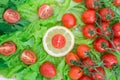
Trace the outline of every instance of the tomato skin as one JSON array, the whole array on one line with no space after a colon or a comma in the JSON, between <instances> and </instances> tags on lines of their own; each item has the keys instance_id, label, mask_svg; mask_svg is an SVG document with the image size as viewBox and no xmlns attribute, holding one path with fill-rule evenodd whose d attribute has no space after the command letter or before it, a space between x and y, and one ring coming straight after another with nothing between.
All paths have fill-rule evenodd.
<instances>
[{"instance_id":1,"label":"tomato skin","mask_svg":"<svg viewBox=\"0 0 120 80\"><path fill-rule=\"evenodd\" d=\"M102 27L102 30L99 28L97 29L97 31L100 35L103 35L103 32L105 32L105 35L109 36L110 35L110 32L108 31L108 29L110 25L109 24L108 22L102 22L101 27ZM102 30L103 30L103 31Z\"/></svg>"},{"instance_id":2,"label":"tomato skin","mask_svg":"<svg viewBox=\"0 0 120 80\"><path fill-rule=\"evenodd\" d=\"M89 67L89 71L92 71L93 70L92 66L96 65L95 64L95 62L89 57L87 57L83 59L82 62L84 66L88 68L90 65L91 67L90 69Z\"/></svg>"},{"instance_id":3,"label":"tomato skin","mask_svg":"<svg viewBox=\"0 0 120 80\"><path fill-rule=\"evenodd\" d=\"M72 0L77 3L84 1L82 0Z\"/></svg>"},{"instance_id":4,"label":"tomato skin","mask_svg":"<svg viewBox=\"0 0 120 80\"><path fill-rule=\"evenodd\" d=\"M113 38L113 42L116 47L119 52L120 50L120 38ZM113 46L112 45L112 47L113 47Z\"/></svg>"},{"instance_id":5,"label":"tomato skin","mask_svg":"<svg viewBox=\"0 0 120 80\"><path fill-rule=\"evenodd\" d=\"M4 20L8 22L9 23L13 24L17 23L20 19L20 14L15 10L11 9L8 9L4 12L3 16Z\"/></svg>"},{"instance_id":6,"label":"tomato skin","mask_svg":"<svg viewBox=\"0 0 120 80\"><path fill-rule=\"evenodd\" d=\"M75 66L73 67L69 70L68 74L71 79L75 79L76 80L80 78L83 74L83 71L80 70L83 70L79 67ZM81 71L81 72L80 73L80 71Z\"/></svg>"},{"instance_id":7,"label":"tomato skin","mask_svg":"<svg viewBox=\"0 0 120 80\"><path fill-rule=\"evenodd\" d=\"M54 66L55 65L50 62L44 62L40 67L40 72L44 77L49 78L54 78L52 77L56 76L56 67Z\"/></svg>"},{"instance_id":8,"label":"tomato skin","mask_svg":"<svg viewBox=\"0 0 120 80\"><path fill-rule=\"evenodd\" d=\"M96 15L96 14L95 10L87 10L83 12L82 15L82 21L87 24L92 24L97 20Z\"/></svg>"},{"instance_id":9,"label":"tomato skin","mask_svg":"<svg viewBox=\"0 0 120 80\"><path fill-rule=\"evenodd\" d=\"M15 43L12 41L8 41L4 42L1 46L0 44L0 54L5 55L3 56L8 56L14 53L15 53L16 49L17 48Z\"/></svg>"},{"instance_id":10,"label":"tomato skin","mask_svg":"<svg viewBox=\"0 0 120 80\"><path fill-rule=\"evenodd\" d=\"M120 0L113 0L113 4L116 6L120 6Z\"/></svg>"},{"instance_id":11,"label":"tomato skin","mask_svg":"<svg viewBox=\"0 0 120 80\"><path fill-rule=\"evenodd\" d=\"M94 41L93 45L94 49L99 52L105 52L107 47L108 48L110 47L110 44L106 39L102 38L98 38ZM106 47L102 46L105 45Z\"/></svg>"},{"instance_id":12,"label":"tomato skin","mask_svg":"<svg viewBox=\"0 0 120 80\"><path fill-rule=\"evenodd\" d=\"M68 28L73 28L76 24L76 17L74 15L70 13L67 13L63 15L62 20L63 25Z\"/></svg>"},{"instance_id":13,"label":"tomato skin","mask_svg":"<svg viewBox=\"0 0 120 80\"><path fill-rule=\"evenodd\" d=\"M75 53L71 52L67 54L65 58L67 64L71 66L75 65L71 63L71 59L72 60L76 61L80 59L79 58Z\"/></svg>"},{"instance_id":14,"label":"tomato skin","mask_svg":"<svg viewBox=\"0 0 120 80\"><path fill-rule=\"evenodd\" d=\"M95 38L96 34L95 26L94 25L90 25L88 24L87 26L86 24L82 30L82 32L85 38L89 38L90 39Z\"/></svg>"},{"instance_id":15,"label":"tomato skin","mask_svg":"<svg viewBox=\"0 0 120 80\"><path fill-rule=\"evenodd\" d=\"M108 22L114 18L114 13L112 9L108 8L102 8L99 12L100 15L102 19L102 21ZM108 19L107 17L108 15Z\"/></svg>"},{"instance_id":16,"label":"tomato skin","mask_svg":"<svg viewBox=\"0 0 120 80\"><path fill-rule=\"evenodd\" d=\"M112 29L114 33L115 38L116 37L120 37L120 23L117 23L113 25L112 28Z\"/></svg>"},{"instance_id":17,"label":"tomato skin","mask_svg":"<svg viewBox=\"0 0 120 80\"><path fill-rule=\"evenodd\" d=\"M84 58L88 57L87 52L91 51L90 50L89 46L85 44L82 44L78 46L77 49L77 54L79 57L84 59Z\"/></svg>"},{"instance_id":18,"label":"tomato skin","mask_svg":"<svg viewBox=\"0 0 120 80\"><path fill-rule=\"evenodd\" d=\"M24 50L21 56L21 61L25 64L30 65L35 63L37 59L37 58L34 52L30 50Z\"/></svg>"},{"instance_id":19,"label":"tomato skin","mask_svg":"<svg viewBox=\"0 0 120 80\"><path fill-rule=\"evenodd\" d=\"M96 70L94 70L91 72L95 74L92 74L92 78L95 80L104 80L105 78L105 72L103 68L101 67L97 67Z\"/></svg>"},{"instance_id":20,"label":"tomato skin","mask_svg":"<svg viewBox=\"0 0 120 80\"><path fill-rule=\"evenodd\" d=\"M44 4L40 6L38 10L38 14L41 19L46 19L52 16L53 14L53 8L47 4Z\"/></svg>"},{"instance_id":21,"label":"tomato skin","mask_svg":"<svg viewBox=\"0 0 120 80\"><path fill-rule=\"evenodd\" d=\"M100 1L98 0L86 0L85 3L87 8L90 9L94 9L95 10L99 8L99 6ZM97 3L98 5L94 4Z\"/></svg>"},{"instance_id":22,"label":"tomato skin","mask_svg":"<svg viewBox=\"0 0 120 80\"><path fill-rule=\"evenodd\" d=\"M92 78L86 75L84 75L78 80L94 80Z\"/></svg>"},{"instance_id":23,"label":"tomato skin","mask_svg":"<svg viewBox=\"0 0 120 80\"><path fill-rule=\"evenodd\" d=\"M118 63L118 60L116 56L110 53L107 53L102 56L102 60L104 64L104 65L106 68L110 68L111 69L114 65Z\"/></svg>"}]
</instances>

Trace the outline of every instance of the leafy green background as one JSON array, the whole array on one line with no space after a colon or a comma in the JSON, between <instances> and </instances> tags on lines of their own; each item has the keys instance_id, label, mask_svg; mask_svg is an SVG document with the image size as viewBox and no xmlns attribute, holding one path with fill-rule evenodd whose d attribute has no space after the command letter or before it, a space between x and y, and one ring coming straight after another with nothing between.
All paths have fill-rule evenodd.
<instances>
[{"instance_id":1,"label":"leafy green background","mask_svg":"<svg viewBox=\"0 0 120 80\"><path fill-rule=\"evenodd\" d=\"M75 46L73 50L71 51L75 52L76 48L77 45L82 44L88 44L91 48L91 52L93 56L93 57L98 63L101 62L100 57L100 53L97 52L93 49L92 44L94 40L84 38L81 32L81 29L84 24L81 20L81 15L84 10L86 10L86 8L84 5L84 3L74 3L72 0L0 0L0 5L0 9L4 9L1 7L3 4L7 4L9 2L7 1L11 1L16 5L18 5L16 7L12 6L12 8L14 8L20 12L21 17L29 22L29 24L25 25L21 32L20 30L19 30L8 35L4 35L0 36L0 44L4 43L3 42L11 40L15 42L17 46L17 51L13 54L9 56L6 56L0 55L0 74L8 78L14 77L15 75L16 79L17 80L70 80L70 78L68 76L68 72L70 67L65 63L65 57L61 57L59 58L53 57L47 54L44 50L42 42L42 38L47 30L51 27L58 25L62 25L61 20L62 15L65 13L72 13L76 16L77 20L77 25L72 29L71 30L75 37ZM44 61L49 61L56 65L57 70L57 74L54 78L50 79L48 79L42 76L39 71L39 68ZM35 64L28 66L23 63L20 59L21 54L24 49L31 49L37 56L37 61ZM43 20L38 17L38 12L37 14L38 8L43 4L47 4L51 5L54 9L54 15L51 17L45 20ZM106 69L105 68L106 74L106 80L116 80L116 74L112 73L111 74L112 70ZM103 0L106 1L104 6L108 6L107 5L116 11L116 9L119 9L120 12L120 9L119 8L117 8L108 0ZM120 56L117 54L115 53L119 60ZM120 18L116 20L120 22ZM117 75L119 75L120 72L119 71ZM22 24L25 22L27 21L23 21ZM0 13L0 17L1 15L3 13ZM120 59L119 63L120 65ZM120 14L119 12L118 13L119 14ZM1 28L1 24L0 26Z\"/></svg>"}]
</instances>

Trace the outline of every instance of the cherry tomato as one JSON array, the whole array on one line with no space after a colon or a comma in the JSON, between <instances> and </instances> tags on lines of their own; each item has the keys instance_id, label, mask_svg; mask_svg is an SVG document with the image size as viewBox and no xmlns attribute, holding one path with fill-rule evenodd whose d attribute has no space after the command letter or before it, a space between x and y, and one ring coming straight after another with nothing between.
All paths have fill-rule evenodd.
<instances>
[{"instance_id":1,"label":"cherry tomato","mask_svg":"<svg viewBox=\"0 0 120 80\"><path fill-rule=\"evenodd\" d=\"M101 28L98 28L97 31L99 34L103 35L104 32L105 32L105 35L109 36L110 35L109 29L110 29L109 27L110 27L109 23L106 22L102 22L102 24L101 24ZM102 29L101 29L102 28Z\"/></svg>"},{"instance_id":2,"label":"cherry tomato","mask_svg":"<svg viewBox=\"0 0 120 80\"><path fill-rule=\"evenodd\" d=\"M118 60L116 56L110 53L107 53L102 56L102 60L106 68L110 68L111 69L114 65L118 63Z\"/></svg>"},{"instance_id":3,"label":"cherry tomato","mask_svg":"<svg viewBox=\"0 0 120 80\"><path fill-rule=\"evenodd\" d=\"M53 63L49 62L44 62L40 67L40 72L44 77L49 78L54 78L52 77L56 76L56 68Z\"/></svg>"},{"instance_id":4,"label":"cherry tomato","mask_svg":"<svg viewBox=\"0 0 120 80\"><path fill-rule=\"evenodd\" d=\"M54 48L60 49L64 47L66 43L66 41L65 37L61 34L57 34L53 36L52 40L52 44Z\"/></svg>"},{"instance_id":5,"label":"cherry tomato","mask_svg":"<svg viewBox=\"0 0 120 80\"><path fill-rule=\"evenodd\" d=\"M85 67L89 68L89 71L92 71L93 70L92 66L96 65L95 64L95 62L89 57L87 57L83 59L82 62L84 66ZM90 67L90 66L91 66L92 67Z\"/></svg>"},{"instance_id":6,"label":"cherry tomato","mask_svg":"<svg viewBox=\"0 0 120 80\"><path fill-rule=\"evenodd\" d=\"M120 38L115 38L114 37L113 42L118 51L120 51Z\"/></svg>"},{"instance_id":7,"label":"cherry tomato","mask_svg":"<svg viewBox=\"0 0 120 80\"><path fill-rule=\"evenodd\" d=\"M100 4L100 0L86 0L85 3L87 8L90 9L98 9Z\"/></svg>"},{"instance_id":8,"label":"cherry tomato","mask_svg":"<svg viewBox=\"0 0 120 80\"><path fill-rule=\"evenodd\" d=\"M46 4L44 4L40 6L38 10L38 14L41 19L46 19L52 16L53 14L53 8L50 6Z\"/></svg>"},{"instance_id":9,"label":"cherry tomato","mask_svg":"<svg viewBox=\"0 0 120 80\"><path fill-rule=\"evenodd\" d=\"M92 78L95 80L104 80L105 78L105 72L103 68L101 67L97 67L96 69L92 71L93 75L92 73Z\"/></svg>"},{"instance_id":10,"label":"cherry tomato","mask_svg":"<svg viewBox=\"0 0 120 80\"><path fill-rule=\"evenodd\" d=\"M76 17L74 15L70 13L67 13L63 15L62 20L63 25L68 28L73 28L76 24Z\"/></svg>"},{"instance_id":11,"label":"cherry tomato","mask_svg":"<svg viewBox=\"0 0 120 80\"><path fill-rule=\"evenodd\" d=\"M24 61L22 62L28 65L34 64L36 62L37 58L34 52L30 50L24 50L21 56L21 61Z\"/></svg>"},{"instance_id":12,"label":"cherry tomato","mask_svg":"<svg viewBox=\"0 0 120 80\"><path fill-rule=\"evenodd\" d=\"M94 80L92 78L86 75L84 75L78 80Z\"/></svg>"},{"instance_id":13,"label":"cherry tomato","mask_svg":"<svg viewBox=\"0 0 120 80\"><path fill-rule=\"evenodd\" d=\"M78 46L77 49L77 54L80 58L84 58L88 57L88 54L90 50L89 46L85 44L82 44Z\"/></svg>"},{"instance_id":14,"label":"cherry tomato","mask_svg":"<svg viewBox=\"0 0 120 80\"><path fill-rule=\"evenodd\" d=\"M120 6L120 0L113 0L113 4L116 6Z\"/></svg>"},{"instance_id":15,"label":"cherry tomato","mask_svg":"<svg viewBox=\"0 0 120 80\"><path fill-rule=\"evenodd\" d=\"M85 25L83 29L82 28L82 32L85 38L89 38L90 39L94 38L96 36L96 32L95 27L94 25Z\"/></svg>"},{"instance_id":16,"label":"cherry tomato","mask_svg":"<svg viewBox=\"0 0 120 80\"><path fill-rule=\"evenodd\" d=\"M72 0L77 3L84 1L82 0Z\"/></svg>"},{"instance_id":17,"label":"cherry tomato","mask_svg":"<svg viewBox=\"0 0 120 80\"><path fill-rule=\"evenodd\" d=\"M8 56L14 53L15 53L16 49L16 44L15 43L11 41L6 41L8 42L4 42L1 46L0 44L0 54L5 55L3 56Z\"/></svg>"},{"instance_id":18,"label":"cherry tomato","mask_svg":"<svg viewBox=\"0 0 120 80\"><path fill-rule=\"evenodd\" d=\"M15 10L11 9L7 9L4 13L3 16L4 20L8 22L9 23L13 23L11 24L17 23L20 19L20 14Z\"/></svg>"},{"instance_id":19,"label":"cherry tomato","mask_svg":"<svg viewBox=\"0 0 120 80\"><path fill-rule=\"evenodd\" d=\"M115 38L116 37L120 37L120 23L117 23L113 25L112 28L112 29L114 33Z\"/></svg>"},{"instance_id":20,"label":"cherry tomato","mask_svg":"<svg viewBox=\"0 0 120 80\"><path fill-rule=\"evenodd\" d=\"M101 16L102 21L108 22L114 18L114 13L112 9L108 8L102 8L99 12L99 13Z\"/></svg>"},{"instance_id":21,"label":"cherry tomato","mask_svg":"<svg viewBox=\"0 0 120 80\"><path fill-rule=\"evenodd\" d=\"M83 74L83 72L81 68L76 66L72 67L69 71L68 74L71 79L75 79L76 80L80 78Z\"/></svg>"},{"instance_id":22,"label":"cherry tomato","mask_svg":"<svg viewBox=\"0 0 120 80\"><path fill-rule=\"evenodd\" d=\"M99 52L105 52L107 49L108 48L110 47L110 44L106 39L102 38L98 38L94 41L93 45L95 50Z\"/></svg>"},{"instance_id":23,"label":"cherry tomato","mask_svg":"<svg viewBox=\"0 0 120 80\"><path fill-rule=\"evenodd\" d=\"M96 14L95 10L87 10L83 12L82 15L82 21L87 24L92 24L97 20L96 15Z\"/></svg>"},{"instance_id":24,"label":"cherry tomato","mask_svg":"<svg viewBox=\"0 0 120 80\"><path fill-rule=\"evenodd\" d=\"M71 66L75 65L71 63L72 60L75 61L79 60L79 57L74 53L71 52L67 54L65 60L66 58L66 63Z\"/></svg>"}]
</instances>

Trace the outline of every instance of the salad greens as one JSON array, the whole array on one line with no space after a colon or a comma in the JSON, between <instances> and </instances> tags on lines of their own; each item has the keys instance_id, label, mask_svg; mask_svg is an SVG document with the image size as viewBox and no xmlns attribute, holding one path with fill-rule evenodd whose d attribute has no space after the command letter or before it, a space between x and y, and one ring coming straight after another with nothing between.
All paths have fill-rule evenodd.
<instances>
[{"instance_id":1,"label":"salad greens","mask_svg":"<svg viewBox=\"0 0 120 80\"><path fill-rule=\"evenodd\" d=\"M81 15L84 10L86 10L86 9L83 3L75 3L71 0L0 0L0 33L12 32L11 34L7 35L4 35L0 36L0 44L4 43L3 42L11 40L16 43L17 47L17 51L13 54L9 56L6 56L0 55L0 74L4 76L9 78L14 77L17 79L15 80L70 80L69 76L68 75L68 71L70 67L65 63L65 57L61 57L59 58L53 57L47 54L43 48L42 39L42 38L47 30L48 29L51 27L58 25L62 25L61 22L61 18L64 13L72 13L76 16L77 20L77 24L78 24L75 28L71 29L75 37L75 46L73 50L75 53L76 47L77 45L82 44L89 44L91 48L91 54L92 54L94 59L99 63L100 61L100 53L96 52L91 45L94 40L92 40L84 38L81 32L81 29L84 24L81 19ZM13 6L10 8L15 7L10 4L12 4L16 5L16 11L17 9L20 13L23 20L19 21L16 25L6 23L2 18L2 15L5 9L6 9L5 5L8 5L9 2L9 6ZM42 63L46 61L49 61L56 65L57 70L57 74L54 78L50 79L48 79L42 76L39 72L39 68ZM35 64L28 66L23 63L20 59L21 54L24 49L31 49L37 56L37 61ZM54 9L54 15L49 18L45 20L43 20L39 18L37 10L43 4L47 4L51 5ZM111 73L112 70L105 69L107 77L106 76L106 80L116 80L115 73ZM107 6L109 4L110 4L109 7L110 7L114 10L116 10L116 7L113 6L109 1L109 0L103 0L109 2L105 2ZM119 60L119 66L120 64L120 56L117 56ZM119 68L114 69L118 71ZM120 76L120 72L118 72L117 75L119 74ZM13 28L10 28L11 25L12 25ZM119 55L117 54L115 53L115 55ZM119 8L117 11L120 10ZM118 14L120 14L119 11ZM16 32L14 32L12 31L16 31ZM120 22L120 17L119 20ZM22 31L20 31L21 30L22 28ZM19 31L18 31L15 30L19 30Z\"/></svg>"}]
</instances>

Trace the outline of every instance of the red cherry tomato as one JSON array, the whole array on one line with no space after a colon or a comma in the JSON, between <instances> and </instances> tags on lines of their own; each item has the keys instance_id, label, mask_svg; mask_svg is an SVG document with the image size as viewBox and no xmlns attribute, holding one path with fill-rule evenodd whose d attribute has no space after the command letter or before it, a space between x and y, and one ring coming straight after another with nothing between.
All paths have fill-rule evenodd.
<instances>
[{"instance_id":1,"label":"red cherry tomato","mask_svg":"<svg viewBox=\"0 0 120 80\"><path fill-rule=\"evenodd\" d=\"M52 77L56 76L56 67L54 66L55 65L50 62L44 62L40 67L40 72L44 77L49 78L54 78Z\"/></svg>"},{"instance_id":2,"label":"red cherry tomato","mask_svg":"<svg viewBox=\"0 0 120 80\"><path fill-rule=\"evenodd\" d=\"M52 40L52 44L54 48L60 49L64 47L66 43L66 39L65 38L62 34L55 34L57 35L53 36Z\"/></svg>"},{"instance_id":3,"label":"red cherry tomato","mask_svg":"<svg viewBox=\"0 0 120 80\"><path fill-rule=\"evenodd\" d=\"M105 78L105 72L103 68L101 67L97 67L96 69L91 72L93 73L92 76L93 80L104 80Z\"/></svg>"},{"instance_id":4,"label":"red cherry tomato","mask_svg":"<svg viewBox=\"0 0 120 80\"><path fill-rule=\"evenodd\" d=\"M99 12L100 15L102 19L102 21L108 22L114 18L114 11L113 13L112 9L108 8L102 8Z\"/></svg>"},{"instance_id":5,"label":"red cherry tomato","mask_svg":"<svg viewBox=\"0 0 120 80\"><path fill-rule=\"evenodd\" d=\"M110 44L106 39L102 38L98 38L94 41L93 45L95 50L99 52L105 52L107 49L108 48L110 47Z\"/></svg>"},{"instance_id":6,"label":"red cherry tomato","mask_svg":"<svg viewBox=\"0 0 120 80\"><path fill-rule=\"evenodd\" d=\"M92 71L93 70L92 66L96 65L95 64L95 62L89 57L87 57L83 59L82 62L85 67L89 68L89 71ZM91 66L92 67L90 67L90 66Z\"/></svg>"},{"instance_id":7,"label":"red cherry tomato","mask_svg":"<svg viewBox=\"0 0 120 80\"><path fill-rule=\"evenodd\" d=\"M34 64L36 62L37 58L34 52L30 50L24 50L21 56L21 61L24 61L22 62L28 65Z\"/></svg>"},{"instance_id":8,"label":"red cherry tomato","mask_svg":"<svg viewBox=\"0 0 120 80\"><path fill-rule=\"evenodd\" d=\"M1 46L0 44L0 54L5 55L3 56L8 56L14 53L15 53L16 49L16 44L15 43L11 41L6 41L8 42L4 42Z\"/></svg>"},{"instance_id":9,"label":"red cherry tomato","mask_svg":"<svg viewBox=\"0 0 120 80\"><path fill-rule=\"evenodd\" d=\"M100 4L100 0L86 0L85 3L87 8L90 9L98 9Z\"/></svg>"},{"instance_id":10,"label":"red cherry tomato","mask_svg":"<svg viewBox=\"0 0 120 80\"><path fill-rule=\"evenodd\" d=\"M95 27L94 25L85 25L83 29L82 28L82 32L84 36L85 37L91 39L95 37L96 36L96 32Z\"/></svg>"},{"instance_id":11,"label":"red cherry tomato","mask_svg":"<svg viewBox=\"0 0 120 80\"><path fill-rule=\"evenodd\" d=\"M65 59L67 64L71 66L75 65L71 63L72 59L74 61L78 61L79 59L79 57L74 53L71 52L67 54Z\"/></svg>"},{"instance_id":12,"label":"red cherry tomato","mask_svg":"<svg viewBox=\"0 0 120 80\"><path fill-rule=\"evenodd\" d=\"M118 51L120 51L120 38L115 38L114 37L113 42Z\"/></svg>"},{"instance_id":13,"label":"red cherry tomato","mask_svg":"<svg viewBox=\"0 0 120 80\"><path fill-rule=\"evenodd\" d=\"M114 65L118 63L118 60L116 56L110 53L107 53L102 56L102 60L106 68L110 68L111 69Z\"/></svg>"},{"instance_id":14,"label":"red cherry tomato","mask_svg":"<svg viewBox=\"0 0 120 80\"><path fill-rule=\"evenodd\" d=\"M89 56L87 54L90 50L89 46L85 44L82 44L78 46L77 49L77 55L81 58L85 58Z\"/></svg>"},{"instance_id":15,"label":"red cherry tomato","mask_svg":"<svg viewBox=\"0 0 120 80\"><path fill-rule=\"evenodd\" d=\"M116 37L120 37L120 23L117 23L113 25L112 28L112 29L114 33L115 38Z\"/></svg>"},{"instance_id":16,"label":"red cherry tomato","mask_svg":"<svg viewBox=\"0 0 120 80\"><path fill-rule=\"evenodd\" d=\"M67 13L63 15L62 20L63 25L68 28L73 28L76 24L76 17L74 15L70 13Z\"/></svg>"},{"instance_id":17,"label":"red cherry tomato","mask_svg":"<svg viewBox=\"0 0 120 80\"><path fill-rule=\"evenodd\" d=\"M83 74L83 72L81 68L76 66L72 67L69 71L68 74L71 79L75 79L76 80L80 78Z\"/></svg>"},{"instance_id":18,"label":"red cherry tomato","mask_svg":"<svg viewBox=\"0 0 120 80\"><path fill-rule=\"evenodd\" d=\"M86 75L84 75L78 80L94 80L92 78Z\"/></svg>"},{"instance_id":19,"label":"red cherry tomato","mask_svg":"<svg viewBox=\"0 0 120 80\"><path fill-rule=\"evenodd\" d=\"M11 9L7 9L4 13L3 16L4 20L8 22L9 23L13 23L11 24L17 23L20 19L20 14L15 10Z\"/></svg>"},{"instance_id":20,"label":"red cherry tomato","mask_svg":"<svg viewBox=\"0 0 120 80\"><path fill-rule=\"evenodd\" d=\"M102 22L102 24L101 24L101 28L98 28L97 31L99 34L103 35L103 32L105 32L105 35L109 36L110 35L110 33L108 29L109 29L109 27L110 26L109 23L106 22ZM101 29L101 28L103 28Z\"/></svg>"},{"instance_id":21,"label":"red cherry tomato","mask_svg":"<svg viewBox=\"0 0 120 80\"><path fill-rule=\"evenodd\" d=\"M87 24L92 24L97 20L96 15L96 14L95 10L87 10L83 12L82 15L82 21Z\"/></svg>"},{"instance_id":22,"label":"red cherry tomato","mask_svg":"<svg viewBox=\"0 0 120 80\"><path fill-rule=\"evenodd\" d=\"M38 14L41 19L46 19L52 16L53 14L53 8L50 6L46 4L44 4L40 6L38 10Z\"/></svg>"},{"instance_id":23,"label":"red cherry tomato","mask_svg":"<svg viewBox=\"0 0 120 80\"><path fill-rule=\"evenodd\" d=\"M72 0L77 3L84 1L82 0Z\"/></svg>"},{"instance_id":24,"label":"red cherry tomato","mask_svg":"<svg viewBox=\"0 0 120 80\"><path fill-rule=\"evenodd\" d=\"M113 4L116 6L120 6L120 0L113 0Z\"/></svg>"}]
</instances>

